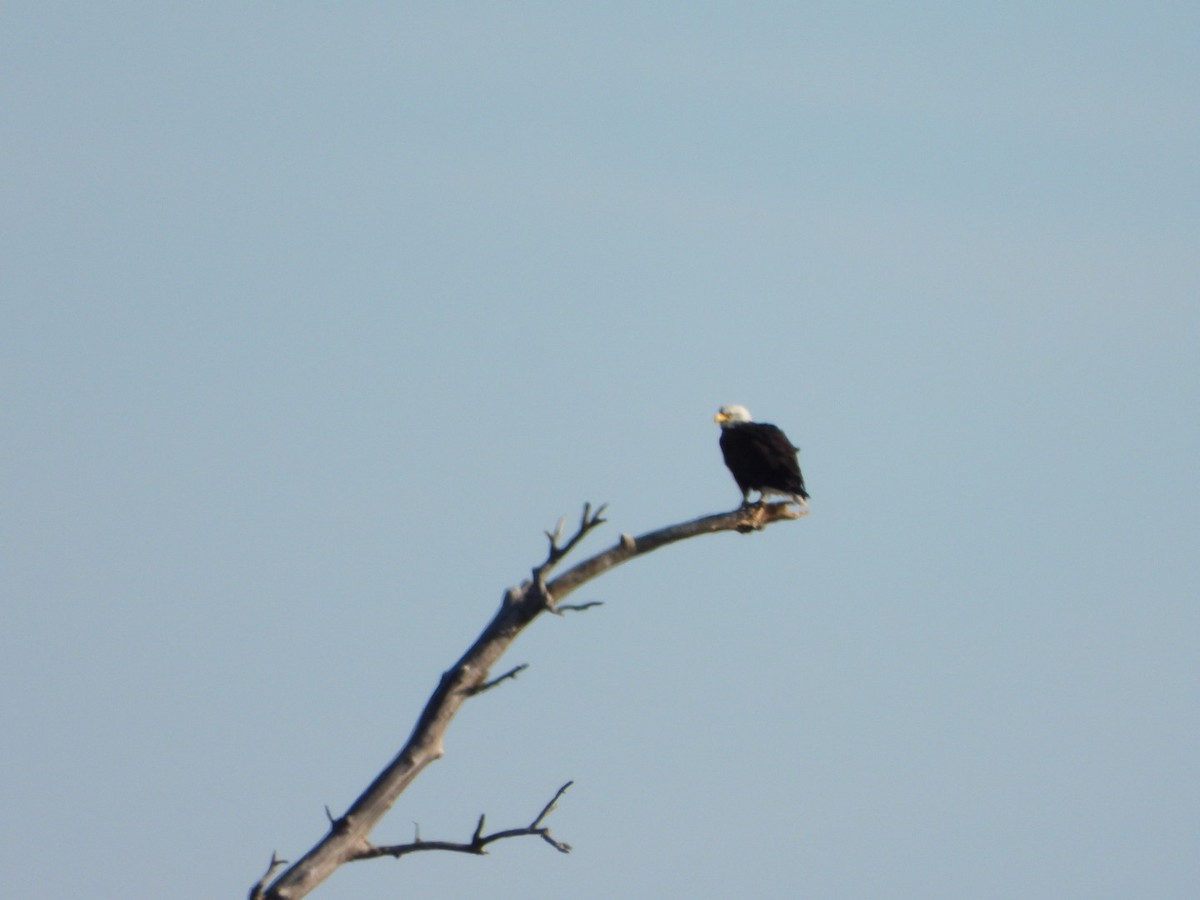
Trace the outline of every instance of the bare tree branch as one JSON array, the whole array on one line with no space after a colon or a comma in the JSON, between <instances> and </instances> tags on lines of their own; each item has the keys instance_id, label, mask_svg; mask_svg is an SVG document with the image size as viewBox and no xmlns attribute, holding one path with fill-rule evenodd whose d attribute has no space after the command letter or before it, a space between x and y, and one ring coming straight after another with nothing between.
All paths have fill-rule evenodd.
<instances>
[{"instance_id":1,"label":"bare tree branch","mask_svg":"<svg viewBox=\"0 0 1200 900\"><path fill-rule=\"evenodd\" d=\"M556 603L587 582L633 558L686 538L725 531L752 532L778 521L800 518L808 510L788 503L759 503L669 526L635 537L622 535L616 545L593 556L547 582L548 573L594 529L603 523L604 504L595 510L587 503L575 532L562 544L563 522L546 535L550 545L545 560L532 570L530 579L505 592L500 608L472 645L441 678L403 748L339 819L332 819L329 831L316 845L264 889L260 882L252 891L253 900L296 900L305 896L344 862L369 857L374 850L367 835L424 767L444 754L443 740L448 725L466 699L518 673L521 667L489 682L488 673L519 633L542 612L555 610ZM553 800L533 824L537 825L553 805ZM274 869L263 877L264 884Z\"/></svg>"},{"instance_id":2,"label":"bare tree branch","mask_svg":"<svg viewBox=\"0 0 1200 900\"><path fill-rule=\"evenodd\" d=\"M522 663L501 675L474 688L469 692L473 695L479 694L491 689L506 680L515 679L518 675L529 667L529 663Z\"/></svg>"},{"instance_id":3,"label":"bare tree branch","mask_svg":"<svg viewBox=\"0 0 1200 900\"><path fill-rule=\"evenodd\" d=\"M761 530L774 522L801 518L808 513L807 507L799 507L787 502L744 505L730 512L711 515L667 527L636 537L622 535L617 545L575 566L548 584L547 588L556 603L585 583L633 557L642 555L674 542L700 535L732 530L745 533Z\"/></svg>"},{"instance_id":4,"label":"bare tree branch","mask_svg":"<svg viewBox=\"0 0 1200 900\"><path fill-rule=\"evenodd\" d=\"M486 847L495 841L522 836L539 836L560 852L569 853L572 848L568 844L551 837L549 828L541 824L544 819L555 807L558 800L573 783L569 781L556 792L554 797L528 826L504 830L487 835L482 834L486 818L481 814L471 840L467 842L425 841L417 837L412 843L384 846L373 846L351 858L356 860L390 856L397 858L414 852L438 850L483 855L487 852Z\"/></svg>"}]
</instances>

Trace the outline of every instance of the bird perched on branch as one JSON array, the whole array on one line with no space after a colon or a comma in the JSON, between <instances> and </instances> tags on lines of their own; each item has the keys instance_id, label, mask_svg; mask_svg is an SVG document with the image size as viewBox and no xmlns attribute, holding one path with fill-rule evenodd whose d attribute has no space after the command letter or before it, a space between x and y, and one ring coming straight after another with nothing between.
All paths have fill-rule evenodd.
<instances>
[{"instance_id":1,"label":"bird perched on branch","mask_svg":"<svg viewBox=\"0 0 1200 900\"><path fill-rule=\"evenodd\" d=\"M798 448L793 445L781 429L772 424L753 422L749 410L739 405L721 406L713 420L721 426L720 445L725 462L743 494L743 505L749 505L750 491L760 491L759 504L763 503L768 495L778 495L805 506L808 498L797 457Z\"/></svg>"}]
</instances>

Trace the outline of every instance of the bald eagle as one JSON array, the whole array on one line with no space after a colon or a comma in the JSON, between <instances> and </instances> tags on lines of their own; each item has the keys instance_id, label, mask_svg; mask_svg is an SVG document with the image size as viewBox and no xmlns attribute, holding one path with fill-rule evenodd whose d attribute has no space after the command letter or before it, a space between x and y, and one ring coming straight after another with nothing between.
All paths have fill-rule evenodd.
<instances>
[{"instance_id":1,"label":"bald eagle","mask_svg":"<svg viewBox=\"0 0 1200 900\"><path fill-rule=\"evenodd\" d=\"M797 457L798 448L793 445L781 429L772 424L753 422L747 408L739 405L728 405L720 408L713 420L721 425L720 445L725 462L743 494L743 505L748 505L751 490L760 491L759 503L763 503L768 495L780 495L803 505L808 498Z\"/></svg>"}]
</instances>

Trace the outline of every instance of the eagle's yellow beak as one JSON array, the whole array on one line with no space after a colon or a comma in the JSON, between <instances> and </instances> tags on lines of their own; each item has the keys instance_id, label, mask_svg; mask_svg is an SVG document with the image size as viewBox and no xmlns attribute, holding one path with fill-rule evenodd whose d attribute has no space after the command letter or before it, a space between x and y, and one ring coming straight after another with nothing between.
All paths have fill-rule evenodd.
<instances>
[{"instance_id":1,"label":"eagle's yellow beak","mask_svg":"<svg viewBox=\"0 0 1200 900\"><path fill-rule=\"evenodd\" d=\"M722 411L718 411L714 416L713 421L720 424L725 422L729 420L729 415Z\"/></svg>"}]
</instances>

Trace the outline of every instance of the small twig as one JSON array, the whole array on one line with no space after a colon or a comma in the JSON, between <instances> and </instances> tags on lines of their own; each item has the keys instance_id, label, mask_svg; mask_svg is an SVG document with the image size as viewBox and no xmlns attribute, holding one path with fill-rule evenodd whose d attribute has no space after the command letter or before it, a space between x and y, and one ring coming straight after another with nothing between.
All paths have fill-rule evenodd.
<instances>
[{"instance_id":1,"label":"small twig","mask_svg":"<svg viewBox=\"0 0 1200 900\"><path fill-rule=\"evenodd\" d=\"M371 846L351 855L350 859L366 859L388 856L398 858L418 851L439 850L485 856L488 844L505 839L524 836L539 836L561 853L571 852L571 846L552 837L549 828L541 823L554 810L558 801L574 781L567 781L557 792L530 824L525 827L502 830L485 835L483 831L485 824L485 816L481 814L470 840L466 842L436 841L423 841L419 837L411 843L385 846Z\"/></svg>"},{"instance_id":2,"label":"small twig","mask_svg":"<svg viewBox=\"0 0 1200 900\"><path fill-rule=\"evenodd\" d=\"M532 828L540 827L542 820L551 812L555 809L558 801L562 796L573 784L573 780L570 780L560 787L553 798L548 802L539 814L533 821L530 826Z\"/></svg>"},{"instance_id":3,"label":"small twig","mask_svg":"<svg viewBox=\"0 0 1200 900\"><path fill-rule=\"evenodd\" d=\"M603 601L588 601L580 604L568 604L556 605L550 610L556 614L561 615L567 611L584 611L591 608L604 605Z\"/></svg>"},{"instance_id":4,"label":"small twig","mask_svg":"<svg viewBox=\"0 0 1200 900\"><path fill-rule=\"evenodd\" d=\"M278 858L277 853L273 851L268 867L258 882L254 885L249 893L248 900L261 900L268 883L275 871L282 866L287 865L287 860Z\"/></svg>"},{"instance_id":5,"label":"small twig","mask_svg":"<svg viewBox=\"0 0 1200 900\"><path fill-rule=\"evenodd\" d=\"M564 557L593 529L606 522L603 516L608 504L601 504L593 513L591 503L585 503L579 525L574 533L565 544L560 544L566 517L560 518L553 532L545 532L549 542L549 548L546 559L532 571L535 583L544 583L545 574Z\"/></svg>"},{"instance_id":6,"label":"small twig","mask_svg":"<svg viewBox=\"0 0 1200 900\"><path fill-rule=\"evenodd\" d=\"M549 541L551 552L557 546L558 542L561 538L563 529L565 525L566 517L564 516L559 518L553 531L546 531L544 532Z\"/></svg>"},{"instance_id":7,"label":"small twig","mask_svg":"<svg viewBox=\"0 0 1200 900\"><path fill-rule=\"evenodd\" d=\"M467 689L466 693L472 696L477 695L489 690L504 681L510 679L515 679L518 675L529 667L529 663L522 663L499 676L491 680L471 688Z\"/></svg>"}]
</instances>

